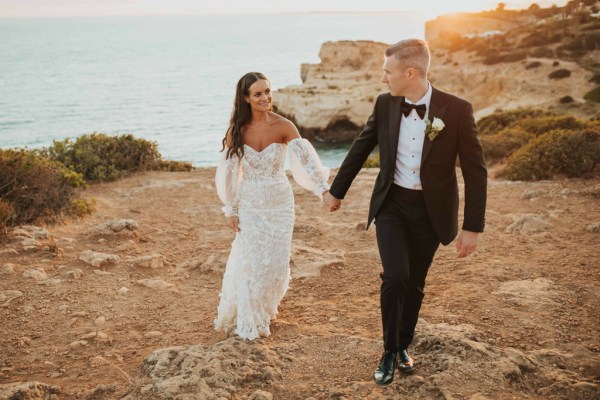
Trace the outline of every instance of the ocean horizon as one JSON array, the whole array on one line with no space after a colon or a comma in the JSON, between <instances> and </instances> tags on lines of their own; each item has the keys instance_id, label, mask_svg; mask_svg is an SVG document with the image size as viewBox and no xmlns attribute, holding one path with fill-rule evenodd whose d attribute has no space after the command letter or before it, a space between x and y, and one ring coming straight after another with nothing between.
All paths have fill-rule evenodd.
<instances>
[{"instance_id":1,"label":"ocean horizon","mask_svg":"<svg viewBox=\"0 0 600 400\"><path fill-rule=\"evenodd\" d=\"M391 43L407 37L423 38L426 15L422 13L303 13L294 14L114 17L50 18L28 18L0 19L0 148L28 147L35 148L50 146L52 142L95 132L110 134L132 133L137 137L155 141L163 158L190 162L197 166L216 166L223 136L228 125L237 80L248 71L261 71L269 77L274 90L288 86L301 84L300 67L302 63L319 63L319 48L325 41L348 40L369 40ZM345 145L316 145L325 166L338 167L349 146Z\"/></svg>"}]
</instances>

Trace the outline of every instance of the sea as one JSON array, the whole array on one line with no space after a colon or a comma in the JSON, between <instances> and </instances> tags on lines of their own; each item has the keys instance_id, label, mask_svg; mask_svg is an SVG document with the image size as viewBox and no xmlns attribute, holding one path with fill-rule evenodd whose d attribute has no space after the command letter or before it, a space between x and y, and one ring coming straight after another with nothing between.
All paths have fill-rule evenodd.
<instances>
[{"instance_id":1,"label":"sea","mask_svg":"<svg viewBox=\"0 0 600 400\"><path fill-rule=\"evenodd\" d=\"M197 166L215 166L219 158L220 143L227 128L237 81L245 72L258 71L269 76L273 89L301 84L300 67L302 63L319 63L319 48L325 41L348 40L373 40L390 44L407 37L423 38L425 22L430 17L422 13L307 13L299 14L172 16L165 17L39 18L0 19L0 148L28 147L35 148L50 146L52 142L95 132L110 134L132 133L137 137L155 141L164 159L187 161ZM325 146L320 144L317 148L324 165L338 167L350 146L346 145Z\"/></svg>"}]
</instances>

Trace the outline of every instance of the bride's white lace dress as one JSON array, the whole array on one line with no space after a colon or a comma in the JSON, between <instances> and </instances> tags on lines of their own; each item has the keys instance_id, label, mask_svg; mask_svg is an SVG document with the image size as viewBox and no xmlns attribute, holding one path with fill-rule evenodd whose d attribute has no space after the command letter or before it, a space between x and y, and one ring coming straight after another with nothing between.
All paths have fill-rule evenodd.
<instances>
[{"instance_id":1,"label":"bride's white lace dress","mask_svg":"<svg viewBox=\"0 0 600 400\"><path fill-rule=\"evenodd\" d=\"M225 206L223 210L226 216L238 215L240 231L236 234L225 270L215 326L217 330L236 334L242 338L251 339L270 334L270 321L276 317L279 304L287 290L290 277L290 262L291 240L294 223L294 201L292 189L284 170L285 154L289 153L292 175L299 185L314 192L318 196L328 189L329 169L322 166L315 150L307 140L298 138L286 143L274 143L259 152L248 146L244 146L244 156L240 161L236 155L225 160L226 148L216 172L217 193Z\"/></svg>"}]
</instances>

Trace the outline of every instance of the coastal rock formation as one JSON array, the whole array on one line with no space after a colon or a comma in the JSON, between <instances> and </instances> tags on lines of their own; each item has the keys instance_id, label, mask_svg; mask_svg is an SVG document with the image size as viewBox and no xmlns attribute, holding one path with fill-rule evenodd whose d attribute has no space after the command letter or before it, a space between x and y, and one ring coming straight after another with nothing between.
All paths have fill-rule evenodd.
<instances>
[{"instance_id":1,"label":"coastal rock formation","mask_svg":"<svg viewBox=\"0 0 600 400\"><path fill-rule=\"evenodd\" d=\"M301 71L302 85L286 87L277 91L275 95L276 110L296 123L304 136L312 140L331 142L348 142L354 138L371 112L377 95L385 90L385 86L380 82L382 56L387 44L369 41L341 41L337 42L327 42L322 45L319 53L321 64L302 64Z\"/></svg>"},{"instance_id":2,"label":"coastal rock formation","mask_svg":"<svg viewBox=\"0 0 600 400\"><path fill-rule=\"evenodd\" d=\"M437 88L467 99L473 104L476 118L481 118L496 111L530 107L568 112L585 118L600 112L600 104L584 100L593 86L594 74L583 66L600 65L600 50L587 51L581 60L551 48L546 49L550 56L539 49L531 50L523 41L535 35L532 14L510 14L504 17L502 13L489 12L477 14L453 14L439 17L427 23L426 36L431 42L432 57L429 79ZM302 135L311 140L334 143L352 141L360 131L371 113L377 96L388 88L380 81L383 55L388 44L369 41L340 41L323 43L319 55L322 61L318 64L302 64L300 73L303 83L278 90L275 94L275 110L296 123ZM468 42L469 37L496 35L499 39L490 38L491 42L480 45L479 51L449 45L461 37ZM489 61L499 50L488 46L492 44L502 49L503 61ZM554 43L553 47L559 49L573 44Z\"/></svg>"}]
</instances>

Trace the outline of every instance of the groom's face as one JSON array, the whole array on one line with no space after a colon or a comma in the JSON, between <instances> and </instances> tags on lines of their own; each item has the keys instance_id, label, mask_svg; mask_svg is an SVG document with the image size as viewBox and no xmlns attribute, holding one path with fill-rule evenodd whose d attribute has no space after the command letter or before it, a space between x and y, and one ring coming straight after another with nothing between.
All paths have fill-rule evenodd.
<instances>
[{"instance_id":1,"label":"groom's face","mask_svg":"<svg viewBox=\"0 0 600 400\"><path fill-rule=\"evenodd\" d=\"M383 68L382 82L386 84L392 96L402 96L406 95L406 90L410 83L410 75L408 71L395 56L385 57Z\"/></svg>"}]
</instances>

